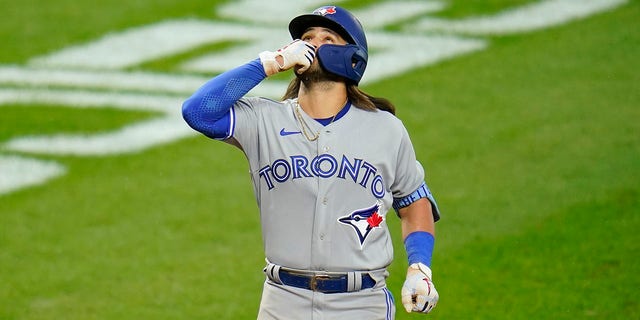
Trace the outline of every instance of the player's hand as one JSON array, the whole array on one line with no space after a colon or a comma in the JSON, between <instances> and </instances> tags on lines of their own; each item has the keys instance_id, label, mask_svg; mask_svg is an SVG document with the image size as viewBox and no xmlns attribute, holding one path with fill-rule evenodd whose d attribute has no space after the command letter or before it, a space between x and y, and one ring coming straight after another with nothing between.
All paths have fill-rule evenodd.
<instances>
[{"instance_id":1,"label":"player's hand","mask_svg":"<svg viewBox=\"0 0 640 320\"><path fill-rule=\"evenodd\" d=\"M267 75L268 76L296 67L295 72L301 74L309 68L315 57L315 47L307 42L298 39L278 50L274 52L268 51L261 52L259 55L261 62Z\"/></svg>"},{"instance_id":2,"label":"player's hand","mask_svg":"<svg viewBox=\"0 0 640 320\"><path fill-rule=\"evenodd\" d=\"M407 312L412 312L429 313L437 304L439 296L432 281L432 273L430 268L421 263L415 263L410 265L407 272L407 276L401 291L402 303Z\"/></svg>"}]
</instances>

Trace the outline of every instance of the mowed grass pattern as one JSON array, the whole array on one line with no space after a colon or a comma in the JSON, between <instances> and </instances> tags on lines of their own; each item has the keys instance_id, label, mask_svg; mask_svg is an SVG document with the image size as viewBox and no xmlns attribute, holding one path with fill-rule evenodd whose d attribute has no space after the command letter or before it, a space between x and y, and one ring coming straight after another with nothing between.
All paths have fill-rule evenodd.
<instances>
[{"instance_id":1,"label":"mowed grass pattern","mask_svg":"<svg viewBox=\"0 0 640 320\"><path fill-rule=\"evenodd\" d=\"M443 218L438 224L433 270L441 300L430 319L640 319L637 291L640 286L640 247L636 230L640 227L640 92L639 3L634 0L622 8L546 30L512 36L490 37L488 49L366 86L365 91L394 100L413 140L419 159L426 165L428 181L442 208ZM133 154L103 157L47 156L65 165L69 173L46 184L0 196L0 319L255 319L260 298L263 258L259 221L246 162L240 150L202 137L194 137ZM34 15L48 17L28 23L7 19L1 37L10 49L0 54L2 64L20 63L32 56L98 37L104 32L175 17L195 16L212 17L213 2L135 2L135 10L118 10L118 1L102 3L100 16L88 4L44 14L56 1L30 7ZM147 113L112 110L83 110L37 106L1 106L0 138L59 131L95 132L153 116ZM398 300L406 266L397 218L390 212L387 222L394 231L397 261L390 267L389 285L397 300L397 319L418 319L424 316L404 314ZM85 15L105 18L74 29L60 25L60 19ZM447 15L472 14L462 1L452 1ZM491 0L487 12L523 2ZM15 153L0 149L2 155Z\"/></svg>"}]
</instances>

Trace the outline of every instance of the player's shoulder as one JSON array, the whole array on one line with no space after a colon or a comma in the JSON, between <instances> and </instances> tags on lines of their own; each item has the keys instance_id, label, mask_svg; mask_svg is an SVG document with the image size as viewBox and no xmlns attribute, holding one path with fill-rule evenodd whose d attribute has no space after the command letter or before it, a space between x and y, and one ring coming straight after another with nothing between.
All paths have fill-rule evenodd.
<instances>
[{"instance_id":1,"label":"player's shoulder","mask_svg":"<svg viewBox=\"0 0 640 320\"><path fill-rule=\"evenodd\" d=\"M357 118L369 119L374 122L379 126L383 126L388 129L395 128L400 129L404 128L404 124L400 119L390 112L378 109L374 110L367 110L360 108L356 107L352 109L359 114Z\"/></svg>"},{"instance_id":2,"label":"player's shoulder","mask_svg":"<svg viewBox=\"0 0 640 320\"><path fill-rule=\"evenodd\" d=\"M265 97L255 96L244 96L246 97L242 97L239 101L249 105L252 106L279 106L283 105L283 101L277 101L273 99Z\"/></svg>"},{"instance_id":3,"label":"player's shoulder","mask_svg":"<svg viewBox=\"0 0 640 320\"><path fill-rule=\"evenodd\" d=\"M236 111L240 109L257 115L261 114L274 116L275 114L279 114L279 112L287 112L286 110L290 109L291 102L288 100L282 101L278 101L268 98L256 96L245 96L236 102L234 108Z\"/></svg>"}]
</instances>

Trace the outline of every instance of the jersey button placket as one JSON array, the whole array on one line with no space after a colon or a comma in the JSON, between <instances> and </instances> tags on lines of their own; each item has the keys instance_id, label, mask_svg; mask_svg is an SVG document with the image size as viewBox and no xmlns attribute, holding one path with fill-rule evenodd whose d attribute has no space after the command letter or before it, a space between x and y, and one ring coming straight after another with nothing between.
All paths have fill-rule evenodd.
<instances>
[{"instance_id":1,"label":"jersey button placket","mask_svg":"<svg viewBox=\"0 0 640 320\"><path fill-rule=\"evenodd\" d=\"M326 153L330 150L330 146L328 144L329 139L331 135L331 131L329 130L324 130L324 135L325 139L323 139L324 141L324 147L323 145L322 150L325 154Z\"/></svg>"},{"instance_id":2,"label":"jersey button placket","mask_svg":"<svg viewBox=\"0 0 640 320\"><path fill-rule=\"evenodd\" d=\"M333 177L318 177L318 186L316 208L316 213L314 217L313 236L315 240L312 244L313 251L312 256L312 264L319 270L328 268L329 254L330 241L327 233L331 227L331 215L328 211L330 211L328 190ZM324 130L316 142L317 142L317 151L318 155L326 154L329 149L329 138ZM325 162L322 172L327 174L327 163Z\"/></svg>"}]
</instances>

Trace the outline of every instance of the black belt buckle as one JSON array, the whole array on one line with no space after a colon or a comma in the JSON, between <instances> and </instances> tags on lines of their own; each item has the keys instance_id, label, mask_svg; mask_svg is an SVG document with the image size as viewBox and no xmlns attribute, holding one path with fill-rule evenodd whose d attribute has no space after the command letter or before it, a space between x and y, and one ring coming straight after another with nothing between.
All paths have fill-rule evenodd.
<instances>
[{"instance_id":1,"label":"black belt buckle","mask_svg":"<svg viewBox=\"0 0 640 320\"><path fill-rule=\"evenodd\" d=\"M320 274L321 275L313 275L310 280L309 285L309 289L313 291L318 291L318 281L328 280L332 278L328 275L324 275Z\"/></svg>"}]
</instances>

